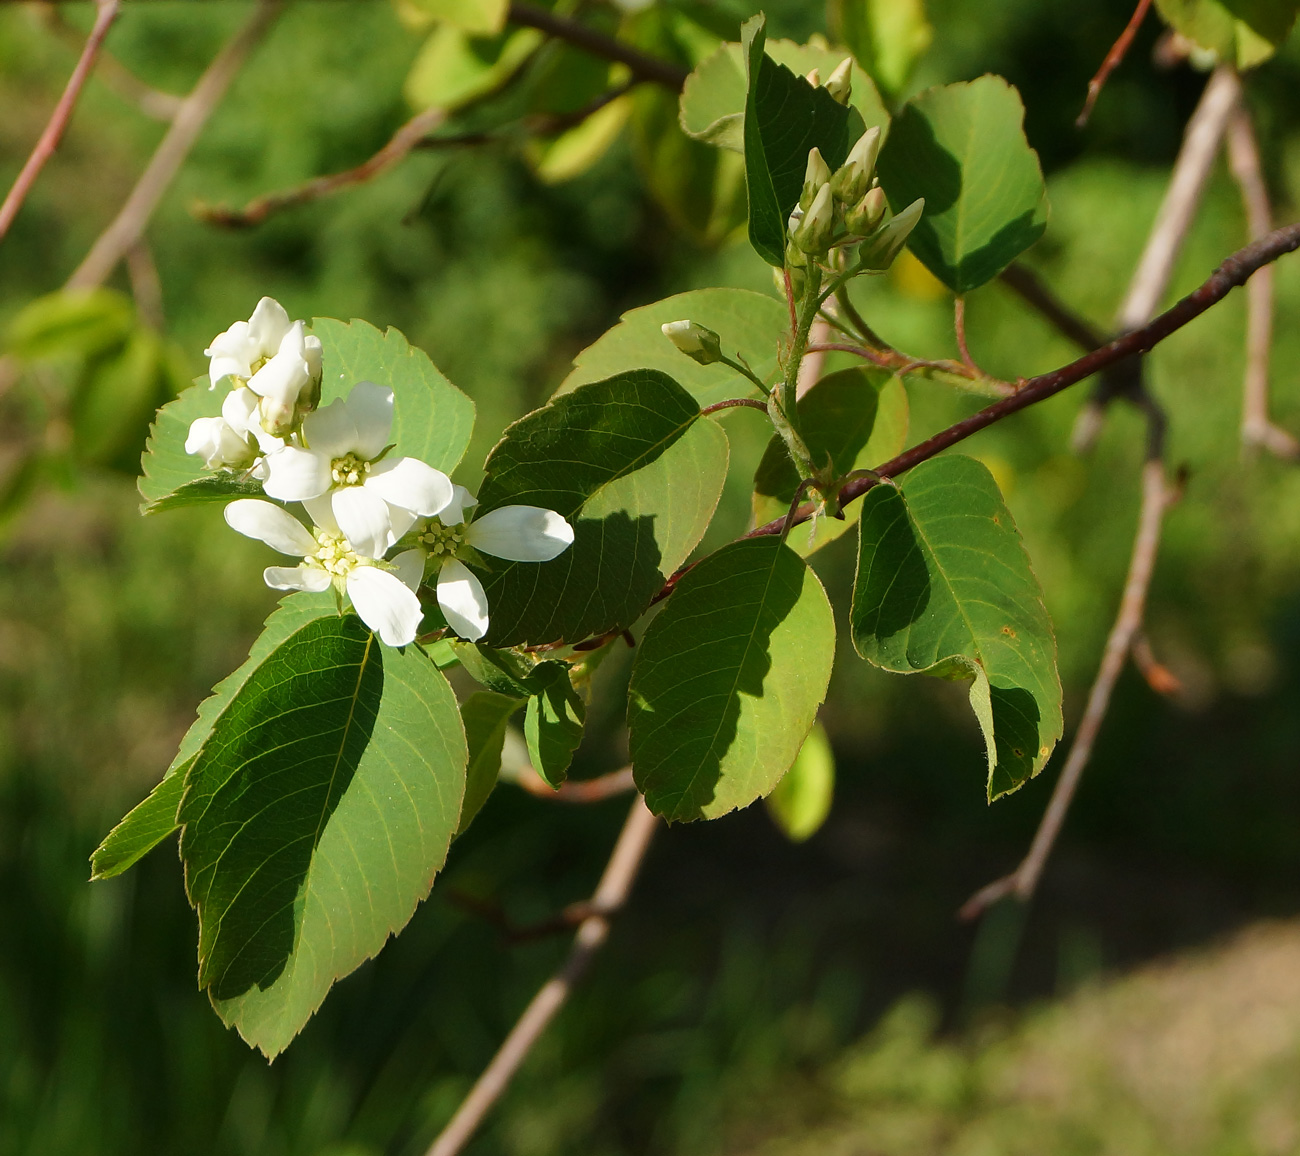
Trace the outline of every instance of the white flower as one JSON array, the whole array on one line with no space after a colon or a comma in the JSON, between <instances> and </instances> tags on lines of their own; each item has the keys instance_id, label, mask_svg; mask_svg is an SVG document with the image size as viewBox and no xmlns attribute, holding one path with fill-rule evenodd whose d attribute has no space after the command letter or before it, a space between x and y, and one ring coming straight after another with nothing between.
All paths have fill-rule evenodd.
<instances>
[{"instance_id":1,"label":"white flower","mask_svg":"<svg viewBox=\"0 0 1300 1156\"><path fill-rule=\"evenodd\" d=\"M268 473L263 455L277 452L284 447L284 441L265 432L257 418L259 399L245 386L231 391L223 400L221 416L194 419L185 444L185 452L203 457L205 468L214 470L224 468L251 469L251 475L263 481Z\"/></svg>"},{"instance_id":2,"label":"white flower","mask_svg":"<svg viewBox=\"0 0 1300 1156\"><path fill-rule=\"evenodd\" d=\"M452 484L446 475L423 462L411 457L386 457L393 418L393 390L370 382L357 384L346 401L340 399L304 417L301 436L303 446L288 445L268 459L267 495L286 501L303 501L318 524L336 523L350 542L369 557L380 557L418 518L440 513L453 498Z\"/></svg>"},{"instance_id":3,"label":"white flower","mask_svg":"<svg viewBox=\"0 0 1300 1156\"><path fill-rule=\"evenodd\" d=\"M286 310L271 297L262 297L248 322L236 322L226 331L218 335L204 352L210 359L210 388L214 388L224 376L239 378L241 383L246 383L258 369L277 352L283 339L290 329L290 321Z\"/></svg>"},{"instance_id":4,"label":"white flower","mask_svg":"<svg viewBox=\"0 0 1300 1156\"><path fill-rule=\"evenodd\" d=\"M241 499L228 504L224 514L229 525L246 536L260 540L279 552L304 559L297 567L268 567L264 572L265 582L274 589L322 592L332 586L341 594L346 593L358 615L388 646L403 647L415 639L423 613L416 593L423 574L423 552L413 548L385 564L353 547L336 525L327 524L310 531L280 506L256 499Z\"/></svg>"},{"instance_id":5,"label":"white flower","mask_svg":"<svg viewBox=\"0 0 1300 1156\"><path fill-rule=\"evenodd\" d=\"M474 642L486 635L489 623L487 599L480 581L456 555L479 552L508 560L526 562L551 561L572 544L575 535L568 521L555 511L527 505L503 506L466 523L464 512L478 502L464 487L456 486L450 503L418 534L418 540L438 569L437 598L449 625L461 637Z\"/></svg>"}]
</instances>

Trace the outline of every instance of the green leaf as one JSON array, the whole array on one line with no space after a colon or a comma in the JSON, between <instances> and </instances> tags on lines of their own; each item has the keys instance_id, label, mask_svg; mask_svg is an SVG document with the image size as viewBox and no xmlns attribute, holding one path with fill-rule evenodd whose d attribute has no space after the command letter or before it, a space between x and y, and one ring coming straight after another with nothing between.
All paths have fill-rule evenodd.
<instances>
[{"instance_id":1,"label":"green leaf","mask_svg":"<svg viewBox=\"0 0 1300 1156\"><path fill-rule=\"evenodd\" d=\"M185 483L162 497L145 505L142 512L149 514L195 505L229 501L241 497L264 497L262 485L257 481L244 478L240 471L222 470Z\"/></svg>"},{"instance_id":2,"label":"green leaf","mask_svg":"<svg viewBox=\"0 0 1300 1156\"><path fill-rule=\"evenodd\" d=\"M460 462L472 436L475 414L474 403L444 377L425 353L410 344L402 333L392 327L383 332L366 322L355 319L348 324L331 318L314 318L311 331L323 341L324 365L322 404L347 396L359 381L369 381L392 388L395 394L393 436L396 455L416 457L449 475Z\"/></svg>"},{"instance_id":3,"label":"green leaf","mask_svg":"<svg viewBox=\"0 0 1300 1156\"><path fill-rule=\"evenodd\" d=\"M529 680L533 668L522 655L513 651L496 649L478 644L454 640L450 646L468 675L490 691L522 700L530 696L534 689Z\"/></svg>"},{"instance_id":4,"label":"green leaf","mask_svg":"<svg viewBox=\"0 0 1300 1156\"><path fill-rule=\"evenodd\" d=\"M1215 54L1218 59L1244 70L1267 60L1288 37L1300 7L1296 0L1156 0L1157 9L1168 24L1199 47Z\"/></svg>"},{"instance_id":5,"label":"green leaf","mask_svg":"<svg viewBox=\"0 0 1300 1156\"><path fill-rule=\"evenodd\" d=\"M119 292L102 288L89 290L62 290L40 297L26 305L8 325L1 349L23 360L36 360L65 356L81 358L92 357L118 347L127 340L135 326L135 311L129 298Z\"/></svg>"},{"instance_id":6,"label":"green leaf","mask_svg":"<svg viewBox=\"0 0 1300 1156\"><path fill-rule=\"evenodd\" d=\"M906 475L900 485L877 485L864 497L860 525L860 551L851 612L852 642L863 657L886 670L972 680L969 696L987 746L989 800L1014 790L1043 767L1062 733L1061 695L1054 636L1038 584L1012 518L989 471L973 458L949 456L926 461Z\"/></svg>"},{"instance_id":7,"label":"green leaf","mask_svg":"<svg viewBox=\"0 0 1300 1156\"><path fill-rule=\"evenodd\" d=\"M203 467L201 459L185 452L184 447L191 423L197 418L219 416L225 391L209 390L205 376L159 410L150 429L141 461L141 475L136 485L143 499L142 511L160 508L164 499L188 485L211 476Z\"/></svg>"},{"instance_id":8,"label":"green leaf","mask_svg":"<svg viewBox=\"0 0 1300 1156\"><path fill-rule=\"evenodd\" d=\"M466 33L474 35L497 35L504 28L509 0L406 0L413 10L431 19L444 22Z\"/></svg>"},{"instance_id":9,"label":"green leaf","mask_svg":"<svg viewBox=\"0 0 1300 1156\"><path fill-rule=\"evenodd\" d=\"M585 717L585 705L572 685L566 664L557 661L541 663L534 671L533 679L538 689L528 700L524 731L530 759L535 770L551 787L558 787L567 777L567 771L574 753L582 739Z\"/></svg>"},{"instance_id":10,"label":"green leaf","mask_svg":"<svg viewBox=\"0 0 1300 1156\"><path fill-rule=\"evenodd\" d=\"M687 135L710 144L744 154L743 124L747 90L744 49L741 44L732 42L722 45L699 65L687 80L680 98L680 122ZM842 51L810 45L800 45L788 39L766 42L766 54L801 78L817 67L823 79L828 77L846 56ZM849 105L859 113L866 128L878 125L886 135L890 118L871 76L854 62L851 71L852 85Z\"/></svg>"},{"instance_id":11,"label":"green leaf","mask_svg":"<svg viewBox=\"0 0 1300 1156\"><path fill-rule=\"evenodd\" d=\"M496 784L501 765L504 740L509 720L524 703L520 698L483 691L471 694L461 705L460 709L468 746L468 759L465 794L456 836L463 834L487 800Z\"/></svg>"},{"instance_id":12,"label":"green leaf","mask_svg":"<svg viewBox=\"0 0 1300 1156\"><path fill-rule=\"evenodd\" d=\"M310 622L282 645L232 701L190 773L181 812L187 885L200 911L200 982L207 985L220 1018L270 1057L283 1049L321 1003L332 984L378 951L427 895L461 817L467 749L457 706L447 682L422 649L382 649L355 616Z\"/></svg>"},{"instance_id":13,"label":"green leaf","mask_svg":"<svg viewBox=\"0 0 1300 1156\"><path fill-rule=\"evenodd\" d=\"M822 826L829 813L833 798L836 770L834 755L824 728L817 722L809 733L792 766L765 801L769 813L782 832L793 842L804 842Z\"/></svg>"},{"instance_id":14,"label":"green leaf","mask_svg":"<svg viewBox=\"0 0 1300 1156\"><path fill-rule=\"evenodd\" d=\"M905 87L918 61L928 48L933 37L933 29L926 16L924 0L830 0L829 18L841 41L851 48L855 56L884 89L896 94Z\"/></svg>"},{"instance_id":15,"label":"green leaf","mask_svg":"<svg viewBox=\"0 0 1300 1156\"><path fill-rule=\"evenodd\" d=\"M106 879L122 873L170 835L177 827L176 815L184 787L184 775L190 763L163 778L144 800L128 813L110 832L92 855L91 880Z\"/></svg>"},{"instance_id":16,"label":"green leaf","mask_svg":"<svg viewBox=\"0 0 1300 1156\"><path fill-rule=\"evenodd\" d=\"M810 149L817 147L832 171L842 165L852 144L866 128L859 117L850 117L850 109L836 102L824 88L816 88L765 53L765 18L760 14L742 25L742 43L746 62L747 92L744 121L744 149L749 207L749 237L755 249L770 265L783 267L787 219L799 200Z\"/></svg>"},{"instance_id":17,"label":"green leaf","mask_svg":"<svg viewBox=\"0 0 1300 1156\"><path fill-rule=\"evenodd\" d=\"M704 407L720 400L754 393L753 384L724 364L700 365L678 351L661 331L662 324L690 318L721 335L723 353L746 363L769 386L778 379L777 348L782 338L788 339L789 323L787 307L775 298L747 290L731 288L712 288L681 293L623 314L619 323L574 358L575 367L556 393L566 393L582 384L603 380L624 371L642 368L659 370L671 376Z\"/></svg>"},{"instance_id":18,"label":"green leaf","mask_svg":"<svg viewBox=\"0 0 1300 1156\"><path fill-rule=\"evenodd\" d=\"M544 40L542 33L532 28L509 29L494 37L473 37L448 23L434 29L419 51L405 82L403 91L408 102L415 108L435 107L454 110L492 93L509 80Z\"/></svg>"},{"instance_id":19,"label":"green leaf","mask_svg":"<svg viewBox=\"0 0 1300 1156\"><path fill-rule=\"evenodd\" d=\"M854 367L822 377L797 403L801 433L816 462L823 463L828 456L837 477L854 470L877 466L901 451L905 442L908 419L907 395L901 381L887 370ZM755 473L753 507L756 525L786 514L799 484L799 474L782 439L774 434ZM819 517L806 528L794 528L787 543L804 557L840 536L857 521L860 505L854 502L843 511L844 518Z\"/></svg>"},{"instance_id":20,"label":"green leaf","mask_svg":"<svg viewBox=\"0 0 1300 1156\"><path fill-rule=\"evenodd\" d=\"M630 97L621 97L611 101L577 125L549 141L534 140L529 143L528 158L540 180L547 184L559 184L573 179L588 171L603 157L619 136L627 122L632 109Z\"/></svg>"},{"instance_id":21,"label":"green leaf","mask_svg":"<svg viewBox=\"0 0 1300 1156\"><path fill-rule=\"evenodd\" d=\"M669 376L653 370L637 370L579 387L514 423L488 458L485 479L479 493L479 514L509 504L527 504L555 510L571 521L576 535L573 545L549 563L521 563L490 559L491 571L481 573L491 615L486 644L497 647L579 640L629 626L704 535L725 481L728 452L725 434L712 420L700 420L696 401Z\"/></svg>"},{"instance_id":22,"label":"green leaf","mask_svg":"<svg viewBox=\"0 0 1300 1156\"><path fill-rule=\"evenodd\" d=\"M835 631L831 608L818 578L796 554L773 537L737 540L707 558L681 579L662 612L651 623L639 645L630 683L628 722L635 779L651 810L672 822L717 817L769 793L794 762L825 695L834 655Z\"/></svg>"},{"instance_id":23,"label":"green leaf","mask_svg":"<svg viewBox=\"0 0 1300 1156\"><path fill-rule=\"evenodd\" d=\"M1023 131L1023 106L1016 90L1000 77L985 75L974 81L929 89L907 103L895 118L878 163L879 178L895 213L924 197L924 213L907 243L919 259L956 294L962 295L990 280L1043 234L1047 216L1046 192L1036 153L1029 147Z\"/></svg>"}]
</instances>

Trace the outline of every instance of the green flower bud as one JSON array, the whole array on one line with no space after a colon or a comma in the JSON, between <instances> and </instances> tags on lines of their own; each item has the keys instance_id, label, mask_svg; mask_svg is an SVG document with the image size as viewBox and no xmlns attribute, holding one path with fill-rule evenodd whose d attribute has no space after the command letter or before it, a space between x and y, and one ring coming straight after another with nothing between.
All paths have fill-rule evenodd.
<instances>
[{"instance_id":1,"label":"green flower bud","mask_svg":"<svg viewBox=\"0 0 1300 1156\"><path fill-rule=\"evenodd\" d=\"M851 81L852 59L846 57L835 69L825 83L824 88L839 104L848 105L851 94Z\"/></svg>"},{"instance_id":2,"label":"green flower bud","mask_svg":"<svg viewBox=\"0 0 1300 1156\"><path fill-rule=\"evenodd\" d=\"M808 265L808 257L795 243L792 236L787 242L785 252L785 264L788 269L805 269ZM792 234L799 227L797 223L791 230Z\"/></svg>"},{"instance_id":3,"label":"green flower bud","mask_svg":"<svg viewBox=\"0 0 1300 1156\"><path fill-rule=\"evenodd\" d=\"M867 237L874 231L883 219L887 205L885 194L878 186L867 191L853 207L845 211L845 224L849 231L858 236Z\"/></svg>"},{"instance_id":4,"label":"green flower bud","mask_svg":"<svg viewBox=\"0 0 1300 1156\"><path fill-rule=\"evenodd\" d=\"M809 151L805 174L805 178L798 207L806 213L820 189L831 180L831 171L816 146Z\"/></svg>"},{"instance_id":5,"label":"green flower bud","mask_svg":"<svg viewBox=\"0 0 1300 1156\"><path fill-rule=\"evenodd\" d=\"M831 178L832 193L842 204L851 205L859 201L870 187L880 144L880 128L874 125L864 133L854 145L845 163Z\"/></svg>"},{"instance_id":6,"label":"green flower bud","mask_svg":"<svg viewBox=\"0 0 1300 1156\"><path fill-rule=\"evenodd\" d=\"M860 250L860 262L866 270L883 271L889 268L921 216L924 208L924 198L920 198L889 220L864 242Z\"/></svg>"},{"instance_id":7,"label":"green flower bud","mask_svg":"<svg viewBox=\"0 0 1300 1156\"><path fill-rule=\"evenodd\" d=\"M661 330L680 352L685 354L701 365L707 365L719 362L722 358L719 335L703 326L690 320L681 320L663 324Z\"/></svg>"},{"instance_id":8,"label":"green flower bud","mask_svg":"<svg viewBox=\"0 0 1300 1156\"><path fill-rule=\"evenodd\" d=\"M825 183L820 189L792 237L798 248L811 255L822 255L829 249L834 231L834 205L829 183Z\"/></svg>"}]
</instances>

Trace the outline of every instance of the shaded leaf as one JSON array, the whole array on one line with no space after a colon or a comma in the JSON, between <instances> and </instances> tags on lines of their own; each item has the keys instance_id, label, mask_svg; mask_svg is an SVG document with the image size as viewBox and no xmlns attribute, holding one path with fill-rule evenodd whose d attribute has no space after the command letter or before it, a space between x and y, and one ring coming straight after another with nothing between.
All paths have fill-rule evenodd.
<instances>
[{"instance_id":1,"label":"shaded leaf","mask_svg":"<svg viewBox=\"0 0 1300 1156\"><path fill-rule=\"evenodd\" d=\"M987 743L989 800L1015 789L1042 768L1062 733L1061 697L1054 636L1038 585L1013 520L988 469L971 458L949 455L920 464L897 487L883 484L869 491L862 503L859 559L851 612L852 642L863 657L886 670L971 680L970 701Z\"/></svg>"},{"instance_id":2,"label":"shaded leaf","mask_svg":"<svg viewBox=\"0 0 1300 1156\"><path fill-rule=\"evenodd\" d=\"M817 577L796 554L773 537L737 540L708 557L683 577L638 646L629 689L628 726L635 779L651 810L672 822L717 817L769 793L793 763L824 698L833 660L835 632L831 608Z\"/></svg>"},{"instance_id":3,"label":"shaded leaf","mask_svg":"<svg viewBox=\"0 0 1300 1156\"><path fill-rule=\"evenodd\" d=\"M185 483L157 500L149 502L143 509L144 513L151 514L177 508L214 502L225 502L241 497L264 497L262 484L255 480L245 478L241 472L223 470Z\"/></svg>"},{"instance_id":4,"label":"shaded leaf","mask_svg":"<svg viewBox=\"0 0 1300 1156\"><path fill-rule=\"evenodd\" d=\"M1243 69L1255 66L1269 58L1288 37L1300 6L1297 0L1156 0L1156 6L1162 18L1172 27L1199 47L1215 54L1219 60Z\"/></svg>"},{"instance_id":5,"label":"shaded leaf","mask_svg":"<svg viewBox=\"0 0 1300 1156\"><path fill-rule=\"evenodd\" d=\"M765 801L769 813L778 827L792 842L803 842L812 836L822 825L829 814L833 799L836 770L834 755L825 731L820 723L816 723L805 740L794 763Z\"/></svg>"},{"instance_id":6,"label":"shaded leaf","mask_svg":"<svg viewBox=\"0 0 1300 1156\"><path fill-rule=\"evenodd\" d=\"M456 835L463 834L486 802L496 784L501 766L503 745L509 720L523 705L522 699L486 691L472 693L460 706L468 749L465 793Z\"/></svg>"},{"instance_id":7,"label":"shaded leaf","mask_svg":"<svg viewBox=\"0 0 1300 1156\"><path fill-rule=\"evenodd\" d=\"M537 689L528 701L524 729L530 760L535 770L551 787L558 787L567 777L567 771L574 753L582 739L586 706L572 685L566 664L559 662L543 662L533 671L533 681Z\"/></svg>"}]
</instances>

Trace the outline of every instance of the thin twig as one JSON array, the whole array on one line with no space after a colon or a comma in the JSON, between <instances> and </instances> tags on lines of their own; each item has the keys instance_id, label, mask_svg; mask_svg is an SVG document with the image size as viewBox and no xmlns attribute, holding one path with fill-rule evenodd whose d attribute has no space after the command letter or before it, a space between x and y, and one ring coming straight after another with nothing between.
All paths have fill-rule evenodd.
<instances>
[{"instance_id":1,"label":"thin twig","mask_svg":"<svg viewBox=\"0 0 1300 1156\"><path fill-rule=\"evenodd\" d=\"M961 362L969 376L975 379L981 379L985 377L983 373L975 364L969 351L965 327L965 298L959 295L954 298L954 329Z\"/></svg>"},{"instance_id":2,"label":"thin twig","mask_svg":"<svg viewBox=\"0 0 1300 1156\"><path fill-rule=\"evenodd\" d=\"M1117 617L1108 637L1100 666L1065 764L1029 850L1019 867L1011 874L982 888L961 908L960 917L966 920L975 919L992 905L1010 894L1025 903L1033 896L1070 805L1082 773L1089 760L1113 690L1140 627L1159 541L1163 515L1169 501L1163 464L1158 456L1148 458L1143 468L1143 497L1129 570Z\"/></svg>"},{"instance_id":3,"label":"thin twig","mask_svg":"<svg viewBox=\"0 0 1300 1156\"><path fill-rule=\"evenodd\" d=\"M658 822L638 794L591 902L593 913L580 924L567 959L551 979L538 991L451 1120L428 1150L427 1156L455 1156L469 1140L489 1109L499 1098L539 1037L556 1015L608 936L611 916L624 905Z\"/></svg>"},{"instance_id":4,"label":"thin twig","mask_svg":"<svg viewBox=\"0 0 1300 1156\"><path fill-rule=\"evenodd\" d=\"M141 236L152 214L210 116L255 44L262 38L280 12L283 0L260 0L249 19L220 50L178 110L168 130L121 210L99 238L67 282L65 288L90 288L100 286Z\"/></svg>"},{"instance_id":5,"label":"thin twig","mask_svg":"<svg viewBox=\"0 0 1300 1156\"><path fill-rule=\"evenodd\" d=\"M1014 262L999 274L999 279L1046 319L1064 336L1085 351L1091 351L1106 343L1110 338L1063 303L1032 269L1018 262Z\"/></svg>"},{"instance_id":6,"label":"thin twig","mask_svg":"<svg viewBox=\"0 0 1300 1156\"><path fill-rule=\"evenodd\" d=\"M1084 106L1075 123L1081 129L1086 126L1098 96L1112 73L1124 59L1151 4L1151 0L1139 0L1137 5L1128 23L1109 51L1098 71L1089 82Z\"/></svg>"},{"instance_id":7,"label":"thin twig","mask_svg":"<svg viewBox=\"0 0 1300 1156\"><path fill-rule=\"evenodd\" d=\"M97 9L95 22L83 48L81 55L46 126L0 208L0 241L4 238L41 170L56 150L69 122L80 93L94 65L101 46L119 10L121 0L96 0Z\"/></svg>"},{"instance_id":8,"label":"thin twig","mask_svg":"<svg viewBox=\"0 0 1300 1156\"><path fill-rule=\"evenodd\" d=\"M517 785L534 796L556 801L579 804L598 802L635 789L632 770L628 767L587 780L573 780L564 782L557 788L551 787L531 765L520 769L514 779Z\"/></svg>"},{"instance_id":9,"label":"thin twig","mask_svg":"<svg viewBox=\"0 0 1300 1156\"><path fill-rule=\"evenodd\" d=\"M707 406L700 410L701 416L706 416L718 411L730 408L742 407L755 409L767 413L767 405L755 399L743 398L734 398L720 401Z\"/></svg>"}]
</instances>

